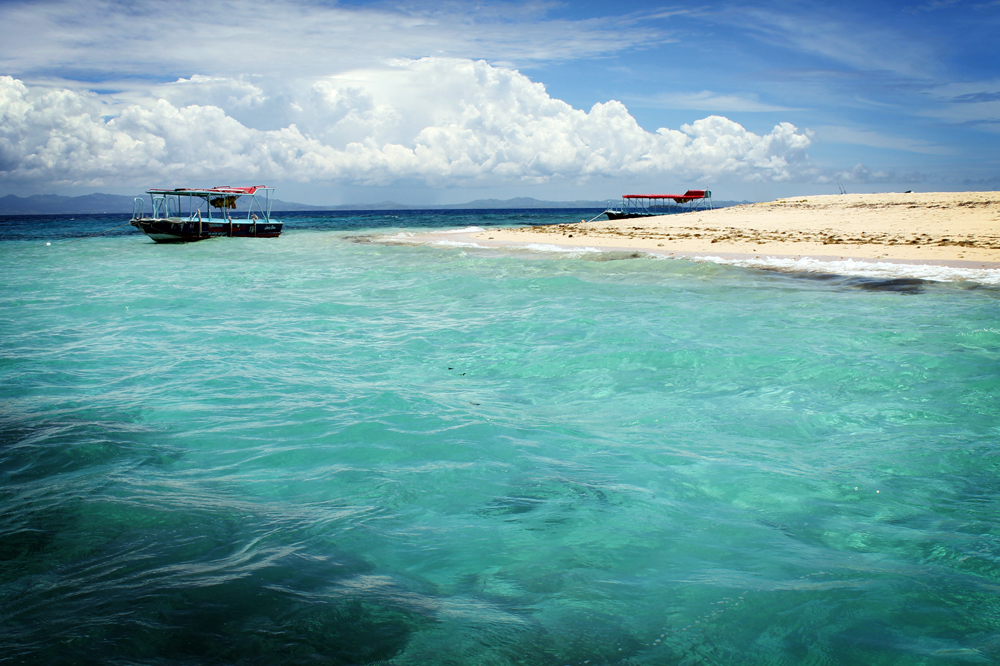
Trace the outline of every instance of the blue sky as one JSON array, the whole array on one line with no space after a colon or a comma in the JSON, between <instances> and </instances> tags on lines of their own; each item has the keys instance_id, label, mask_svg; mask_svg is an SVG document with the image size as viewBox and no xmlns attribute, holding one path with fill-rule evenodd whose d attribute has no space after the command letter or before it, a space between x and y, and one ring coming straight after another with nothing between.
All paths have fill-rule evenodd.
<instances>
[{"instance_id":1,"label":"blue sky","mask_svg":"<svg viewBox=\"0 0 1000 666\"><path fill-rule=\"evenodd\" d=\"M321 204L378 202L453 203L477 198L527 196L553 200L617 198L622 193L711 188L716 199L755 200L818 193L1000 189L1000 1L783 3L517 2L239 2L58 0L0 4L0 194L135 192L151 187L276 184L279 198Z\"/></svg>"}]
</instances>

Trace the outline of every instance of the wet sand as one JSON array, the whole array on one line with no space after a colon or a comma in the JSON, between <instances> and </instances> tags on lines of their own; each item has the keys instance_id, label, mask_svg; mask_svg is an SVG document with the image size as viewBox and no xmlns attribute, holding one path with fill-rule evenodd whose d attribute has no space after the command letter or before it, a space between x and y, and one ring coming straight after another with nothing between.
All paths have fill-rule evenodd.
<instances>
[{"instance_id":1,"label":"wet sand","mask_svg":"<svg viewBox=\"0 0 1000 666\"><path fill-rule=\"evenodd\" d=\"M635 250L673 256L717 256L725 258L780 257L839 260L846 259L1000 269L1000 192L947 192L943 193L827 195L797 197L769 202L662 216L611 221L603 219L538 227L487 230L479 233L462 234L470 241L486 246L541 244L604 249ZM449 240L461 240L450 234Z\"/></svg>"}]
</instances>

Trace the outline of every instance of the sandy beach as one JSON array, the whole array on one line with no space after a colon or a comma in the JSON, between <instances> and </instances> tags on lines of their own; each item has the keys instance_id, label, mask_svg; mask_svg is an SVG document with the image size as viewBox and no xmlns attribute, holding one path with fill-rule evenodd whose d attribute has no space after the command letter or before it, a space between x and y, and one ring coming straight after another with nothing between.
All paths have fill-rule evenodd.
<instances>
[{"instance_id":1,"label":"sandy beach","mask_svg":"<svg viewBox=\"0 0 1000 666\"><path fill-rule=\"evenodd\" d=\"M488 246L541 243L569 247L630 249L676 256L710 255L730 258L779 257L937 264L982 268L1000 268L1000 192L947 192L939 193L890 193L804 196L746 205L654 217L609 221L602 216L598 220L537 227L497 229L467 235L470 240Z\"/></svg>"}]
</instances>

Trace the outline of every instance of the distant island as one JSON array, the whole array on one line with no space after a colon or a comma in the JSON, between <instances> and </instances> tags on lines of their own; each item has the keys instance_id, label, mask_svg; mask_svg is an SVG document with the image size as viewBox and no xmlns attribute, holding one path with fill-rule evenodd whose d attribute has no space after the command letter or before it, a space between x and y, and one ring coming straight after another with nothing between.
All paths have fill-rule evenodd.
<instances>
[{"instance_id":1,"label":"distant island","mask_svg":"<svg viewBox=\"0 0 1000 666\"><path fill-rule=\"evenodd\" d=\"M519 197L508 199L482 199L459 204L427 205L412 205L389 201L363 204L349 204L333 206L320 206L273 200L272 210L277 213L285 212L335 211L437 210L456 209L604 209L607 205L607 200L546 201L528 197ZM20 197L12 194L0 197L0 215L105 214L131 214L135 196L96 193L87 195L72 197L51 194ZM748 202L716 201L714 207L725 207Z\"/></svg>"}]
</instances>

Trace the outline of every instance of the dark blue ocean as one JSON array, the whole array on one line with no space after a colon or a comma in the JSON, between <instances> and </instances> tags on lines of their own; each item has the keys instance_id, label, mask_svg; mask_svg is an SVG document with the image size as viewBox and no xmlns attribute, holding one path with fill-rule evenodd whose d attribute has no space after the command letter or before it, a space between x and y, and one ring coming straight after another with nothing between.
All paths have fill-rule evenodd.
<instances>
[{"instance_id":1,"label":"dark blue ocean","mask_svg":"<svg viewBox=\"0 0 1000 666\"><path fill-rule=\"evenodd\" d=\"M259 664L561 666L705 664L938 665L1000 663L1000 281L994 273L798 264L745 265L611 253L398 243L416 231L577 221L587 210L278 214L287 226L278 239L214 239L186 245L158 245L127 225L127 216L5 217L0 226L0 664Z\"/></svg>"}]
</instances>

